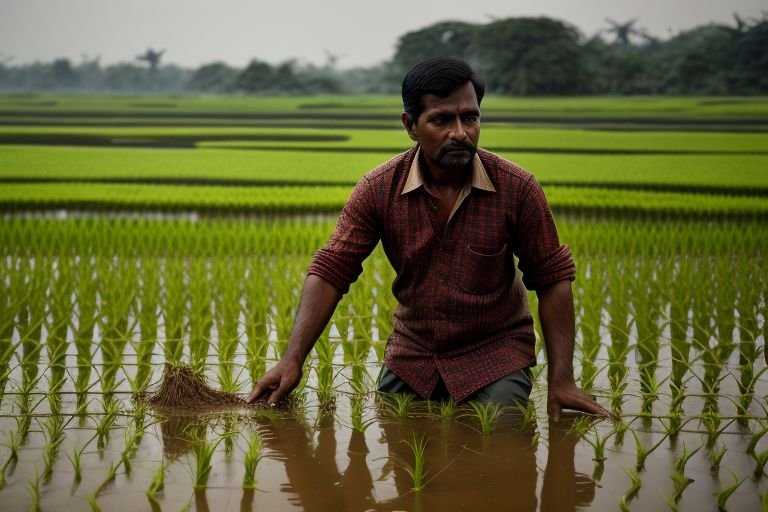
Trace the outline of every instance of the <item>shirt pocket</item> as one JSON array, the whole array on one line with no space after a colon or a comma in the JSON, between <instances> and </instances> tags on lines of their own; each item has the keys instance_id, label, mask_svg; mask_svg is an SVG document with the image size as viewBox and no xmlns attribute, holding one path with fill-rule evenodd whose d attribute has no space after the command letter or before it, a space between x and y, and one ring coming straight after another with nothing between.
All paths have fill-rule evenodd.
<instances>
[{"instance_id":1,"label":"shirt pocket","mask_svg":"<svg viewBox=\"0 0 768 512\"><path fill-rule=\"evenodd\" d=\"M472 294L486 294L496 291L506 282L510 281L507 258L507 243L499 250L488 249L465 245L460 282L460 286L463 291Z\"/></svg>"}]
</instances>

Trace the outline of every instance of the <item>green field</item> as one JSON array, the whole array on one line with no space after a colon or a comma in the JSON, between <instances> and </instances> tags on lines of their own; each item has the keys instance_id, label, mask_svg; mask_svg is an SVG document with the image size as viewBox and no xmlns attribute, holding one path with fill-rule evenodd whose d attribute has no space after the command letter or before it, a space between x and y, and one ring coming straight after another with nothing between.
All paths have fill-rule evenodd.
<instances>
[{"instance_id":1,"label":"green field","mask_svg":"<svg viewBox=\"0 0 768 512\"><path fill-rule=\"evenodd\" d=\"M546 362L538 323L533 396L527 407L498 417L477 405L412 401L404 396L386 399L373 391L396 306L390 290L394 272L380 247L375 250L309 357L301 383L287 409L231 408L220 411L164 411L151 408L140 397L159 386L165 363L186 364L219 390L243 394L285 351L307 265L334 229L336 217L358 178L411 144L399 127L396 97L243 98L0 96L0 498L8 509L135 510L475 510L477 502L505 510L513 500L526 510L765 510L768 505L768 352L768 132L768 101L764 98L487 98L481 144L530 170L542 184L556 217L560 239L571 248L578 267L574 293L577 322L575 369L577 383L617 416L615 422L573 417L557 425L546 419Z\"/></svg>"}]
</instances>

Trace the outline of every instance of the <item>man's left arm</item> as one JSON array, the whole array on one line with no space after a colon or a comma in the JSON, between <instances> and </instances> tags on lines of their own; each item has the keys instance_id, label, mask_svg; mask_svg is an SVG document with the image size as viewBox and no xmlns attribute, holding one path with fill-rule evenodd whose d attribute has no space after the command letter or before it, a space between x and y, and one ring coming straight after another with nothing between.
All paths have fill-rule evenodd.
<instances>
[{"instance_id":1,"label":"man's left arm","mask_svg":"<svg viewBox=\"0 0 768 512\"><path fill-rule=\"evenodd\" d=\"M539 303L539 315L547 356L548 382L548 412L553 421L559 422L561 411L565 408L605 417L610 417L610 413L598 404L576 386L573 369L573 361L575 330L573 299L570 280L565 279L536 290Z\"/></svg>"}]
</instances>

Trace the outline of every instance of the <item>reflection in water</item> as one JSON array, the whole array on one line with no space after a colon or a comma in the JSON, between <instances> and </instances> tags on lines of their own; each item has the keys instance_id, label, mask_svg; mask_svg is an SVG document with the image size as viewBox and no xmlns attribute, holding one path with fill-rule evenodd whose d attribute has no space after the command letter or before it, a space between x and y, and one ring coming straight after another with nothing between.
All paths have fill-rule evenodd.
<instances>
[{"instance_id":1,"label":"reflection in water","mask_svg":"<svg viewBox=\"0 0 768 512\"><path fill-rule=\"evenodd\" d=\"M393 419L382 412L371 428L379 428L380 436L375 452L382 457L371 457L371 435L339 427L332 413L322 413L311 425L302 414L248 418L263 435L265 457L283 463L287 480L279 488L291 505L305 511L428 510L535 510L550 511L569 511L591 503L595 495L595 483L590 477L575 472L574 453L579 437L570 432L568 422L549 425L547 458L540 495L538 497L537 438L533 429L521 431L515 421L507 421L489 435L483 436L463 421L445 420L424 416ZM205 432L206 422L194 417L168 418L162 425L164 451L169 458L176 457L193 446L196 438ZM419 492L412 491L412 480L406 466L413 463L413 453L404 441L414 434L428 438L425 454L425 487ZM263 493L243 490L240 506L241 512L260 509L258 502ZM197 510L217 509L214 502L209 506L205 491L197 491L194 499ZM345 447L337 447L337 436L348 440ZM340 471L336 460L346 460L346 469ZM379 493L396 497L377 499L377 488ZM276 489L262 489L269 494Z\"/></svg>"}]
</instances>

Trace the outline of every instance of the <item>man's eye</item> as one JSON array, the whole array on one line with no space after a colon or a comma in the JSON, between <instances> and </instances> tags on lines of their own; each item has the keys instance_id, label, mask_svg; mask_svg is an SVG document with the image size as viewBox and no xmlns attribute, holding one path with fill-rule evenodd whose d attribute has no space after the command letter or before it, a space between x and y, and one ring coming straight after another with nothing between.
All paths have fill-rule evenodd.
<instances>
[{"instance_id":1,"label":"man's eye","mask_svg":"<svg viewBox=\"0 0 768 512\"><path fill-rule=\"evenodd\" d=\"M465 122L470 123L475 123L479 121L479 116L473 115L469 115L471 116L464 116L463 118Z\"/></svg>"},{"instance_id":2,"label":"man's eye","mask_svg":"<svg viewBox=\"0 0 768 512\"><path fill-rule=\"evenodd\" d=\"M433 118L432 121L435 124L445 124L446 122L446 118L442 117L435 117L437 118Z\"/></svg>"}]
</instances>

